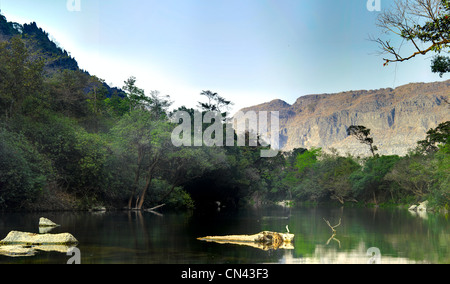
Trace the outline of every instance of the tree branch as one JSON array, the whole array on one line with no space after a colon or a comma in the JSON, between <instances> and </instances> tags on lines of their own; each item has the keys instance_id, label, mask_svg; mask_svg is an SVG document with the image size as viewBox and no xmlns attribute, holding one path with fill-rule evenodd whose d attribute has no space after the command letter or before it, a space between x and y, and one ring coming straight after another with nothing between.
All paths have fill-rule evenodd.
<instances>
[{"instance_id":1,"label":"tree branch","mask_svg":"<svg viewBox=\"0 0 450 284\"><path fill-rule=\"evenodd\" d=\"M336 232L335 228L339 227L341 224L341 219L340 219L338 224L334 226L331 226L330 222L328 220L324 219L323 219L331 229L333 232L333 233L337 233Z\"/></svg>"},{"instance_id":2,"label":"tree branch","mask_svg":"<svg viewBox=\"0 0 450 284\"><path fill-rule=\"evenodd\" d=\"M401 62L409 60L413 58L418 55L424 55L431 51L436 47L448 44L450 44L450 40L442 40L442 41L435 43L428 48L424 50L417 49L420 50L416 52L409 56L410 57L402 58L393 48L387 49L383 49L396 57L396 59L388 59L384 58L383 60L385 60L387 64L388 63L397 62ZM387 46L389 46L389 44L387 41Z\"/></svg>"}]
</instances>

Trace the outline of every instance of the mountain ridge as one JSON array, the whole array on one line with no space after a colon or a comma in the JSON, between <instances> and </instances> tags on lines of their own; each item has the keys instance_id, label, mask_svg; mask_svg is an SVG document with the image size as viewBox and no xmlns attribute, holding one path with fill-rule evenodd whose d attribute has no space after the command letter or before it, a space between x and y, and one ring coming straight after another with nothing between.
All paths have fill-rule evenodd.
<instances>
[{"instance_id":1,"label":"mountain ridge","mask_svg":"<svg viewBox=\"0 0 450 284\"><path fill-rule=\"evenodd\" d=\"M348 91L331 94L313 94L300 97L291 105L281 100L277 99L270 102L241 109L244 113L248 111L280 111L280 143L282 150L288 151L298 148L306 148L319 147L329 152L334 148L340 154L349 154L359 156L365 156L369 155L368 149L353 138L348 136L346 131L350 125L363 125L372 130L375 144L380 150L380 154L401 156L407 154L409 149L415 148L417 141L424 139L428 130L437 127L440 123L450 120L450 108L448 103L450 91L450 80L438 82L428 83L411 83L394 88L385 88L374 90L366 90Z\"/></svg>"},{"instance_id":2,"label":"mountain ridge","mask_svg":"<svg viewBox=\"0 0 450 284\"><path fill-rule=\"evenodd\" d=\"M48 76L51 76L52 74L66 70L82 72L86 77L94 77L88 71L80 69L77 60L71 56L69 51L65 50L52 40L47 32L38 26L36 22L26 23L22 25L14 22L9 22L5 16L0 12L0 42L10 41L14 36L18 36L27 43L27 47L30 52L37 52L44 56L45 65L44 70ZM111 87L106 83L103 84L107 91L107 97L112 97L113 95L117 95L122 98L126 96L122 89L115 87ZM90 91L92 87L88 86L86 88L86 94Z\"/></svg>"}]
</instances>

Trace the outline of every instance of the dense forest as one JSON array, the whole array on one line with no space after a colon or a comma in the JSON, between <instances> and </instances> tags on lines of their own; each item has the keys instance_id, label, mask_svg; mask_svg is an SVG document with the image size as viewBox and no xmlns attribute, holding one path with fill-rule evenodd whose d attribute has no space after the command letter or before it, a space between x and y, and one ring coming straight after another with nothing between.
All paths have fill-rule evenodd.
<instances>
[{"instance_id":1,"label":"dense forest","mask_svg":"<svg viewBox=\"0 0 450 284\"><path fill-rule=\"evenodd\" d=\"M290 199L294 204L327 202L349 205L411 204L426 200L435 208L448 208L450 201L450 147L448 143L450 132L450 122L444 122L435 129L431 129L426 137L405 157L376 155L376 141L370 138L370 131L362 126L349 134L367 145L370 158L344 157L324 152L320 149L298 149L269 158L261 158L260 153L264 146L230 147L175 147L171 141L171 134L178 124L170 118L176 110L170 110L172 102L157 91L147 92L136 85L136 77L127 78L121 89L111 88L101 79L79 69L76 60L50 40L48 35L34 23L22 26L8 21L0 14L0 210L84 210L100 206L110 208L148 208L161 204L178 209L217 205L218 200L222 206L234 207L272 203ZM199 90L199 103L198 109L178 108L192 115L212 110L222 110L231 103L214 92ZM224 132L227 118L224 112Z\"/></svg>"}]
</instances>

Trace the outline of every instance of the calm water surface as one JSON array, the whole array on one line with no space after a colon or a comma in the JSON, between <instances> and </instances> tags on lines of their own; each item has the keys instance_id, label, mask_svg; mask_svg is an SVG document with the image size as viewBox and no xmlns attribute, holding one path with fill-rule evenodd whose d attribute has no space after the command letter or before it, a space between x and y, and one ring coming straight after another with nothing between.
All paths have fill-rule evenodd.
<instances>
[{"instance_id":1,"label":"calm water surface","mask_svg":"<svg viewBox=\"0 0 450 284\"><path fill-rule=\"evenodd\" d=\"M163 217L148 213L127 212L87 213L48 213L30 214L16 213L0 214L0 239L4 238L10 231L14 230L38 233L38 221L40 217L46 217L61 225L50 233L70 232L78 239L82 264L154 264L199 264L324 263L367 263L373 256L378 263L450 263L450 223L446 216L437 214L418 216L404 210L366 209L306 208L288 210L279 208L225 212L204 212L176 213L164 212ZM264 231L286 232L286 224L296 237L292 249L264 250L242 245L210 243L196 240L200 237L218 235L254 234ZM41 263L64 264L72 257L60 252L48 252L38 251L34 256L20 257L11 257L0 255L0 263ZM337 234L332 238L332 232L323 219L329 220L333 226L342 220L341 225L336 228Z\"/></svg>"}]
</instances>

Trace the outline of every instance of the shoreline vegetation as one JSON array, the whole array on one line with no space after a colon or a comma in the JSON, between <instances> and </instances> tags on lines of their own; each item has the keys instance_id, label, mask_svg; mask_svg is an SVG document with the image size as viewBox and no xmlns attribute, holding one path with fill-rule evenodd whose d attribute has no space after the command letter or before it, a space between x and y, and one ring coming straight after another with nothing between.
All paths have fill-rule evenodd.
<instances>
[{"instance_id":1,"label":"shoreline vegetation","mask_svg":"<svg viewBox=\"0 0 450 284\"><path fill-rule=\"evenodd\" d=\"M364 127L355 127L349 133L368 146L369 158L339 156L334 152L326 153L319 149L297 149L269 158L260 158L260 152L270 147L238 147L236 133L233 147L175 147L171 142L171 134L178 124L172 121L171 103L169 96L163 96L157 91L151 91L148 95L136 85L136 78L132 77L125 81L122 89L110 88L104 81L78 68L76 61L49 39L47 34L34 23L22 26L8 22L4 16L0 17L0 211L63 211L86 210L96 208L140 210L165 204L169 208L181 209L256 206L268 203L274 204L283 200L293 200L295 204L319 204L332 202L340 206L395 206L399 204L412 205L427 201L435 211L448 210L450 202L450 147L447 140L450 135L450 122L444 122L433 130L405 157L376 155L376 143L370 136L370 130ZM226 122L226 111L231 102L210 91L200 93L207 101L199 102L198 109L178 108L194 117L210 111L219 111ZM202 134L211 124L203 124ZM192 137L197 129L194 125Z\"/></svg>"}]
</instances>

